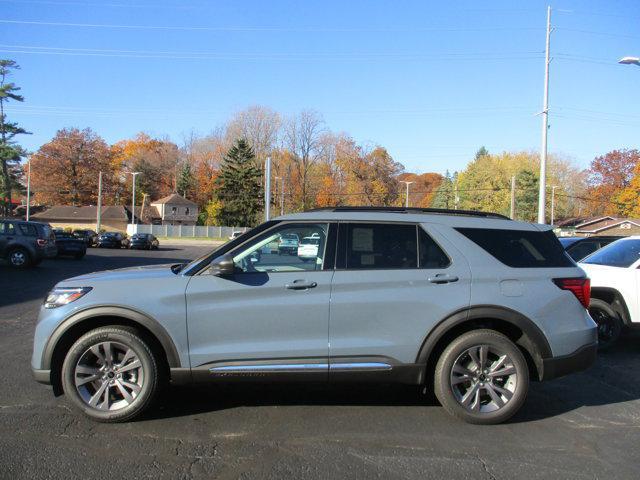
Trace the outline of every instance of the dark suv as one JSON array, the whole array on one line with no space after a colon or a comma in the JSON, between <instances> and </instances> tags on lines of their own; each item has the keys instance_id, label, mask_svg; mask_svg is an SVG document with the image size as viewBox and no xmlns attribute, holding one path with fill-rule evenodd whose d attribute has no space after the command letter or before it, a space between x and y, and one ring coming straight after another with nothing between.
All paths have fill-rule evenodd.
<instances>
[{"instance_id":1,"label":"dark suv","mask_svg":"<svg viewBox=\"0 0 640 480\"><path fill-rule=\"evenodd\" d=\"M23 268L39 264L45 258L50 258L55 256L57 252L55 241L55 237L51 228L48 224L15 220L0 220L0 257L6 259L11 266L17 268Z\"/></svg>"}]
</instances>

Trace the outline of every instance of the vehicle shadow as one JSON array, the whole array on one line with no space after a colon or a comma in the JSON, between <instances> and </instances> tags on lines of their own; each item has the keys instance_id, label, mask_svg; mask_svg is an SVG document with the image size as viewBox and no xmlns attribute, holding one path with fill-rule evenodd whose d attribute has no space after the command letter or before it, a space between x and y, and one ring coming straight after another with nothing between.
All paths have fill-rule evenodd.
<instances>
[{"instance_id":1,"label":"vehicle shadow","mask_svg":"<svg viewBox=\"0 0 640 480\"><path fill-rule=\"evenodd\" d=\"M402 385L357 384L283 383L260 384L248 383L230 383L193 386L174 386L164 392L156 407L145 416L144 420L180 417L241 407L278 406L440 406L431 391L424 392L422 388ZM530 422L553 417L587 406L614 405L640 399L640 372L637 367L640 350L640 333L634 333L622 339L615 349L601 354L595 365L587 371L547 382L532 382L527 400L521 410L509 421L513 424Z\"/></svg>"}]
</instances>

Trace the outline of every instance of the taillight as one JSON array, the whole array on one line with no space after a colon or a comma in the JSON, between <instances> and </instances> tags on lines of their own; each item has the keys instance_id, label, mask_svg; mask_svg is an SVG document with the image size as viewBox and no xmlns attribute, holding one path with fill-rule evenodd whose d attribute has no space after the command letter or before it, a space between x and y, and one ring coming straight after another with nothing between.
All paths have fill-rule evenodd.
<instances>
[{"instance_id":1,"label":"taillight","mask_svg":"<svg viewBox=\"0 0 640 480\"><path fill-rule=\"evenodd\" d=\"M37 244L38 246L43 247L47 244L47 239L37 239Z\"/></svg>"},{"instance_id":2,"label":"taillight","mask_svg":"<svg viewBox=\"0 0 640 480\"><path fill-rule=\"evenodd\" d=\"M589 278L562 278L558 279L553 279L554 283L561 289L571 291L585 308L588 308L590 302L591 288Z\"/></svg>"}]
</instances>

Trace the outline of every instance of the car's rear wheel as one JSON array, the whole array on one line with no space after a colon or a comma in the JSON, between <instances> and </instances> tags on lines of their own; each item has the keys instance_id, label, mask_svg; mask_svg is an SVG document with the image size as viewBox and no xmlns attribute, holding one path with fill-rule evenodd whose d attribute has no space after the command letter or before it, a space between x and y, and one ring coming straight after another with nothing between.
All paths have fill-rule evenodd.
<instances>
[{"instance_id":1,"label":"car's rear wheel","mask_svg":"<svg viewBox=\"0 0 640 480\"><path fill-rule=\"evenodd\" d=\"M62 369L63 386L65 393L77 408L95 421L112 423L128 421L142 414L152 402L157 392L160 380L159 375L158 360L147 342L133 329L117 326L100 328L90 331L75 342L66 355Z\"/></svg>"},{"instance_id":2,"label":"car's rear wheel","mask_svg":"<svg viewBox=\"0 0 640 480\"><path fill-rule=\"evenodd\" d=\"M493 330L483 329L465 333L451 342L441 355L436 366L434 378L435 393L442 406L452 415L472 424L496 424L506 421L518 411L526 399L529 383L529 374L526 360L516 345L504 335Z\"/></svg>"},{"instance_id":3,"label":"car's rear wheel","mask_svg":"<svg viewBox=\"0 0 640 480\"><path fill-rule=\"evenodd\" d=\"M588 311L592 318L596 322L598 329L598 345L600 350L604 350L613 346L619 339L624 326L622 320L609 304L602 300L598 299L591 299Z\"/></svg>"},{"instance_id":4,"label":"car's rear wheel","mask_svg":"<svg viewBox=\"0 0 640 480\"><path fill-rule=\"evenodd\" d=\"M26 249L22 248L13 248L9 253L7 257L9 264L14 268L25 268L29 267L32 263L30 254Z\"/></svg>"}]
</instances>

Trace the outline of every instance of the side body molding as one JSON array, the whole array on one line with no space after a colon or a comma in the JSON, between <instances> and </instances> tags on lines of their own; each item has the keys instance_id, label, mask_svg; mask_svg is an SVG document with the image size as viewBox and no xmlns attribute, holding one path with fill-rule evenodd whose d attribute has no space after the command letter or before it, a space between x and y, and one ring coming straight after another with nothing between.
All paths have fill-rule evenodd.
<instances>
[{"instance_id":1,"label":"side body molding","mask_svg":"<svg viewBox=\"0 0 640 480\"><path fill-rule=\"evenodd\" d=\"M440 340L451 330L468 322L498 321L506 323L518 328L524 334L515 342L527 351L535 363L539 378L543 378L543 359L552 357L552 352L546 337L537 325L530 319L518 312L504 307L492 305L480 305L467 308L454 313L439 323L426 337L416 359L416 363L427 366L434 349Z\"/></svg>"},{"instance_id":2,"label":"side body molding","mask_svg":"<svg viewBox=\"0 0 640 480\"><path fill-rule=\"evenodd\" d=\"M115 306L102 306L100 307L93 307L77 312L66 319L59 325L50 337L43 352L43 357L42 361L43 369L50 369L53 354L57 344L71 328L79 324L92 318L107 317L115 317L122 318L141 325L150 331L156 338L163 348L166 354L168 364L170 368L176 368L181 367L179 354L171 338L163 326L152 318L145 314L127 307Z\"/></svg>"}]
</instances>

